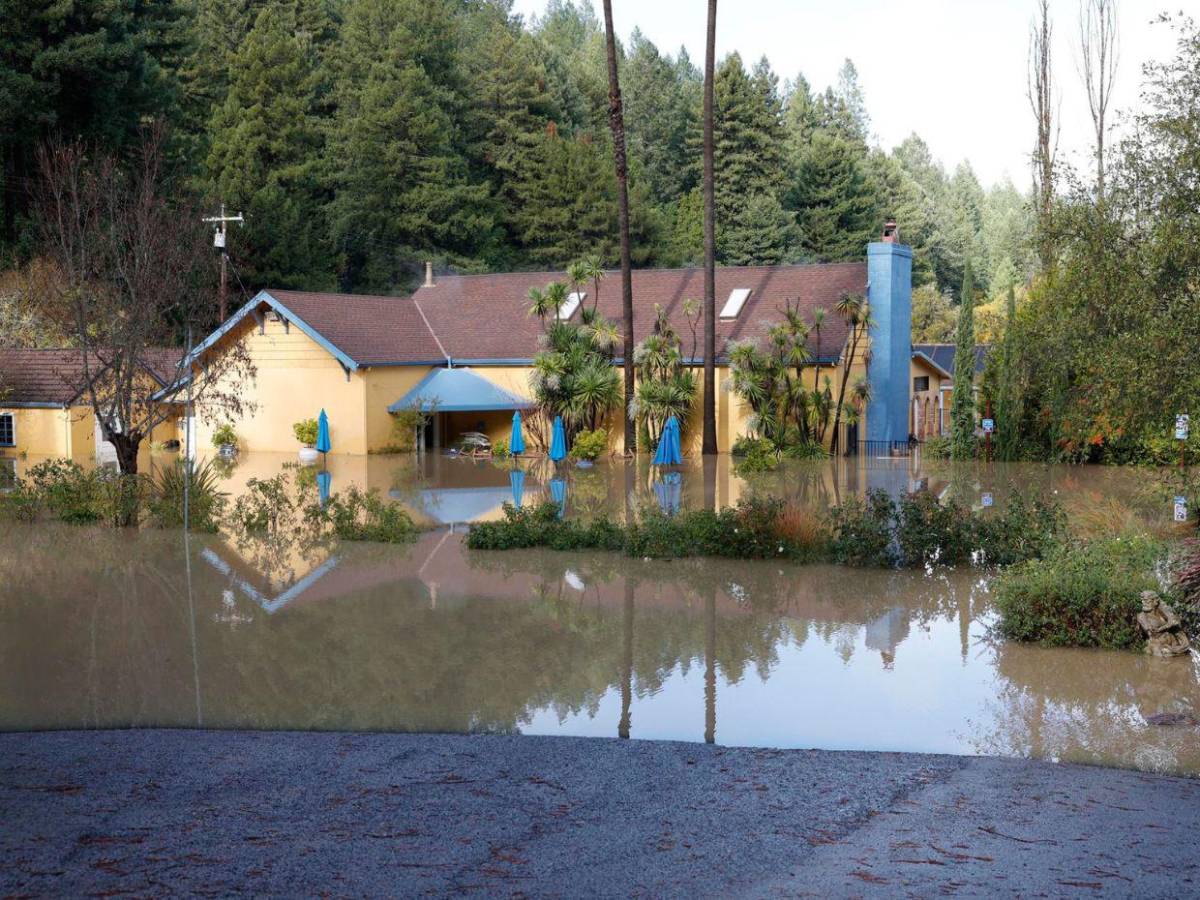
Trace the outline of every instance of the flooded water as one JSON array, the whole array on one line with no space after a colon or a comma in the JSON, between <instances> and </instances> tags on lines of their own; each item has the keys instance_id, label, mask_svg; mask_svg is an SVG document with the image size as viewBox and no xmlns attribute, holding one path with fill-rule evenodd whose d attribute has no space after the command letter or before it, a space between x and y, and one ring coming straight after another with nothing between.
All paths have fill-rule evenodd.
<instances>
[{"instance_id":1,"label":"flooded water","mask_svg":"<svg viewBox=\"0 0 1200 900\"><path fill-rule=\"evenodd\" d=\"M685 507L733 502L753 489L821 507L869 487L952 491L977 507L1000 502L1012 484L1058 495L1079 525L1103 532L1129 517L1165 523L1170 513L1146 472L1045 467L925 467L913 460L810 464L744 480L722 459L664 483L643 466L606 465L570 473L556 489L553 472L534 465L515 479L510 466L464 460L330 457L334 491L350 483L379 488L432 527L413 545L250 543L232 537L6 524L0 548L0 729L168 726L232 728L511 732L713 741L730 745L998 754L1200 773L1200 736L1195 729L1152 727L1145 719L1163 711L1200 717L1200 667L1195 659L1158 660L1131 653L1044 649L995 640L988 579L983 571L898 572L713 560L649 562L612 555L468 551L461 523L499 516L503 501L555 499L572 515L622 515L643 503ZM239 461L226 482L231 491L278 471L287 458L256 455Z\"/></svg>"}]
</instances>

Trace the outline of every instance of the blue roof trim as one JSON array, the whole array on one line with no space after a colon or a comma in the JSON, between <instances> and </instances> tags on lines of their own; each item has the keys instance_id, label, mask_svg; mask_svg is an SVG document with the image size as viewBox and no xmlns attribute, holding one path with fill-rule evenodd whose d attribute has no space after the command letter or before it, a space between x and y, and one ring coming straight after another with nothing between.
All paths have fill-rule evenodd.
<instances>
[{"instance_id":1,"label":"blue roof trim","mask_svg":"<svg viewBox=\"0 0 1200 900\"><path fill-rule=\"evenodd\" d=\"M348 355L333 344L310 325L265 290L261 290L257 295L245 304L202 342L194 347L189 357L189 362L196 357L210 348L256 310L260 304L265 303L285 317L310 338L333 356L347 369L358 370L359 364Z\"/></svg>"},{"instance_id":2,"label":"blue roof trim","mask_svg":"<svg viewBox=\"0 0 1200 900\"><path fill-rule=\"evenodd\" d=\"M436 368L427 373L418 383L387 409L391 414L410 407L419 401L423 410L427 411L434 408L440 412L462 412L503 411L533 408L534 404L532 400L520 397L472 372L466 368ZM479 399L471 399L472 392L477 392ZM438 394L447 394L450 398L449 402ZM437 381L454 382L437 385Z\"/></svg>"},{"instance_id":3,"label":"blue roof trim","mask_svg":"<svg viewBox=\"0 0 1200 900\"><path fill-rule=\"evenodd\" d=\"M48 401L43 402L35 401L13 402L6 402L0 399L0 411L12 409L65 409L69 408L71 404L67 403Z\"/></svg>"}]
</instances>

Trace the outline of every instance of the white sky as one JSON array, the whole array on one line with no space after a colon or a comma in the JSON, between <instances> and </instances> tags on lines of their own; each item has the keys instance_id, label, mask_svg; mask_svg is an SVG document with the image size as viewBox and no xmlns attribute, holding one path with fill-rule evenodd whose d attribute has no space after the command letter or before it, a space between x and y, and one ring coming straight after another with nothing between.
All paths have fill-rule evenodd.
<instances>
[{"instance_id":1,"label":"white sky","mask_svg":"<svg viewBox=\"0 0 1200 900\"><path fill-rule=\"evenodd\" d=\"M1029 180L1027 161L1033 138L1033 123L1026 96L1027 47L1035 0L720 0L718 7L717 58L737 49L749 65L765 53L782 82L801 71L817 91L832 83L846 56L852 58L858 70L877 139L888 150L916 130L951 171L961 159L968 159L986 186L1008 175L1024 190ZM1121 61L1113 107L1131 110L1138 100L1143 62L1173 57L1172 29L1151 22L1162 10L1200 16L1200 0L1120 0ZM703 66L706 0L612 0L616 30L624 41L636 25L665 53L685 45L694 63ZM1055 27L1056 76L1061 95L1061 151L1075 162L1085 164L1090 122L1078 68L1078 0L1050 0ZM528 16L544 11L546 0L515 0L515 11ZM598 15L602 14L599 0L593 0Z\"/></svg>"}]
</instances>

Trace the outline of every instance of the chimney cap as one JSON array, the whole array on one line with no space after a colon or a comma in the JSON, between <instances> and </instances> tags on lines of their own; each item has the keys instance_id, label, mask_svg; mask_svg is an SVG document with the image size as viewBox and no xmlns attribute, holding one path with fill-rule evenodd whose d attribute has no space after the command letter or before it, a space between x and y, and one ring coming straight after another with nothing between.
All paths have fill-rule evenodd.
<instances>
[{"instance_id":1,"label":"chimney cap","mask_svg":"<svg viewBox=\"0 0 1200 900\"><path fill-rule=\"evenodd\" d=\"M881 239L884 243L899 243L899 233L897 224L894 218L889 218L885 223Z\"/></svg>"}]
</instances>

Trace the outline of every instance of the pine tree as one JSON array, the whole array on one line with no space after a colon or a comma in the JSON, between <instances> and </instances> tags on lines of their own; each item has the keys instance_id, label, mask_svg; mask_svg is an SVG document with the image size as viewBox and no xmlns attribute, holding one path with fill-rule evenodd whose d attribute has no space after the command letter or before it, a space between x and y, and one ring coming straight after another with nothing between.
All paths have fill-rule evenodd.
<instances>
[{"instance_id":1,"label":"pine tree","mask_svg":"<svg viewBox=\"0 0 1200 900\"><path fill-rule=\"evenodd\" d=\"M640 163L654 202L664 204L676 201L696 185L695 168L691 163L688 139L698 126L700 77L683 50L675 61L663 54L635 28L621 78L631 159Z\"/></svg>"},{"instance_id":2,"label":"pine tree","mask_svg":"<svg viewBox=\"0 0 1200 900\"><path fill-rule=\"evenodd\" d=\"M804 155L798 160L788 201L789 208L797 210L800 249L808 259L825 262L856 260L862 258L867 243L875 238L880 219L875 191L867 172L861 148L825 128L814 131Z\"/></svg>"},{"instance_id":3,"label":"pine tree","mask_svg":"<svg viewBox=\"0 0 1200 900\"><path fill-rule=\"evenodd\" d=\"M952 457L957 460L973 459L976 450L974 382L976 363L974 320L974 292L972 267L969 260L965 267L957 331L951 414L951 443Z\"/></svg>"},{"instance_id":4,"label":"pine tree","mask_svg":"<svg viewBox=\"0 0 1200 900\"><path fill-rule=\"evenodd\" d=\"M488 187L470 180L465 157L454 144L456 104L461 94L455 80L456 22L449 3L439 0L354 0L346 8L342 42L336 62L339 80L328 158L334 196L330 209L332 232L342 259L340 279L344 288L386 291L398 289L419 267L421 255L467 260L478 250L480 235L490 235L495 222L488 208Z\"/></svg>"},{"instance_id":5,"label":"pine tree","mask_svg":"<svg viewBox=\"0 0 1200 900\"><path fill-rule=\"evenodd\" d=\"M784 181L783 104L778 94L777 80L764 59L756 66L752 75L747 73L738 54L732 53L721 62L714 81L715 122L714 127L718 258L725 263L736 257L745 264L778 261L783 258L793 240L790 222L774 228L775 217L767 213L777 207L782 210L779 197ZM750 233L766 221L773 222L772 228L760 235ZM756 220L751 222L751 206Z\"/></svg>"},{"instance_id":6,"label":"pine tree","mask_svg":"<svg viewBox=\"0 0 1200 900\"><path fill-rule=\"evenodd\" d=\"M139 130L148 120L172 120L178 116L178 70L187 47L184 8L174 0L75 0L69 3L49 3L38 0L7 0L0 15L0 124L0 258L30 223L24 220L31 194L28 188L36 175L36 147L48 137L78 138L101 149L120 151L137 143Z\"/></svg>"},{"instance_id":7,"label":"pine tree","mask_svg":"<svg viewBox=\"0 0 1200 900\"><path fill-rule=\"evenodd\" d=\"M272 5L264 7L231 62L232 77L224 104L216 112L211 126L212 142L206 165L212 198L246 214L249 226L239 231L231 255L246 281L259 286L321 286L329 283L331 258L326 240L318 169L323 137L313 112L319 77L313 61L299 41L293 11Z\"/></svg>"},{"instance_id":8,"label":"pine tree","mask_svg":"<svg viewBox=\"0 0 1200 900\"><path fill-rule=\"evenodd\" d=\"M934 211L922 188L895 158L877 150L868 157L867 168L878 210L877 220L892 219L898 223L901 240L913 249L912 277L914 288L933 282L933 273L930 244L934 228L932 219Z\"/></svg>"},{"instance_id":9,"label":"pine tree","mask_svg":"<svg viewBox=\"0 0 1200 900\"><path fill-rule=\"evenodd\" d=\"M606 146L589 138L564 137L551 126L526 159L515 187L517 204L514 216L514 226L523 251L532 262L548 268L562 267L572 260L598 255L608 263L616 257L616 214L614 174L606 155Z\"/></svg>"}]
</instances>

